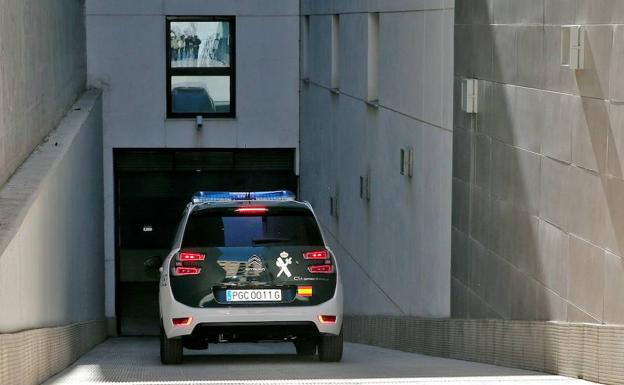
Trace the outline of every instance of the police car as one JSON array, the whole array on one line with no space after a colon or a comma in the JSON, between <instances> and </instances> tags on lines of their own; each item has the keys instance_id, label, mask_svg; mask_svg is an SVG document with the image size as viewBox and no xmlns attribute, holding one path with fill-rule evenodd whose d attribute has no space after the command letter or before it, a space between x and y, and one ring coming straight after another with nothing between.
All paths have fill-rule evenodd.
<instances>
[{"instance_id":1,"label":"police car","mask_svg":"<svg viewBox=\"0 0 624 385\"><path fill-rule=\"evenodd\" d=\"M342 325L343 315L343 297L337 261L325 242L310 203L295 201L293 193L286 191L237 193L227 192L198 192L185 210L175 238L173 248L162 264L159 291L161 322L160 352L162 364L177 364L183 361L183 349L207 349L209 343L273 341L293 342L298 355L312 356L318 353L319 360L333 362L341 360L343 345Z\"/></svg>"}]
</instances>

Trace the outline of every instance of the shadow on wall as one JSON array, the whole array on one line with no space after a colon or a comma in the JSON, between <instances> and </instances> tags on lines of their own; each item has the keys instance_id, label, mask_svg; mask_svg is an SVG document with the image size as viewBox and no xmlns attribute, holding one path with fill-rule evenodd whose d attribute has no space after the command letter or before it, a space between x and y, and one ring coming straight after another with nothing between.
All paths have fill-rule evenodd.
<instances>
[{"instance_id":1,"label":"shadow on wall","mask_svg":"<svg viewBox=\"0 0 624 385\"><path fill-rule=\"evenodd\" d=\"M455 40L455 108L453 166L452 317L457 318L492 318L530 320L559 320L577 322L624 323L624 307L616 299L624 289L624 264L619 256L624 248L624 184L622 178L620 147L624 136L618 133L624 121L620 106L610 101L609 83L613 88L616 60L612 60L613 27L608 25L586 26L585 69L574 71L560 66L560 25L544 24L543 7L524 6L521 23L518 14L486 1L457 1ZM459 109L461 78L479 78L479 114L467 115Z\"/></svg>"}]
</instances>

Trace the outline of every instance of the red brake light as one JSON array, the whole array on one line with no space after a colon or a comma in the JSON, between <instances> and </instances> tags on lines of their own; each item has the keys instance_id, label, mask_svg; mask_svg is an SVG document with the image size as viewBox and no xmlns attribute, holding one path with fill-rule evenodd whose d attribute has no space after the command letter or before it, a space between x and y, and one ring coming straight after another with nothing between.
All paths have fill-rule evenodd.
<instances>
[{"instance_id":1,"label":"red brake light","mask_svg":"<svg viewBox=\"0 0 624 385\"><path fill-rule=\"evenodd\" d=\"M201 268L193 267L176 267L175 270L175 275L178 276L198 275L201 271Z\"/></svg>"},{"instance_id":2,"label":"red brake light","mask_svg":"<svg viewBox=\"0 0 624 385\"><path fill-rule=\"evenodd\" d=\"M189 326L192 322L192 317L185 317L181 318L174 318L173 317L172 322L175 327Z\"/></svg>"},{"instance_id":3,"label":"red brake light","mask_svg":"<svg viewBox=\"0 0 624 385\"><path fill-rule=\"evenodd\" d=\"M329 258L329 254L328 254L327 250L320 250L316 251L311 251L303 253L304 259L321 260L325 260Z\"/></svg>"},{"instance_id":4,"label":"red brake light","mask_svg":"<svg viewBox=\"0 0 624 385\"><path fill-rule=\"evenodd\" d=\"M337 317L334 315L319 315L319 321L322 323L335 323Z\"/></svg>"},{"instance_id":5,"label":"red brake light","mask_svg":"<svg viewBox=\"0 0 624 385\"><path fill-rule=\"evenodd\" d=\"M178 260L181 261L201 261L205 260L205 254L200 253L188 252L180 252L178 256Z\"/></svg>"},{"instance_id":6,"label":"red brake light","mask_svg":"<svg viewBox=\"0 0 624 385\"><path fill-rule=\"evenodd\" d=\"M334 272L334 270L333 265L327 264L323 265L318 265L308 266L308 271L311 273L330 274Z\"/></svg>"},{"instance_id":7,"label":"red brake light","mask_svg":"<svg viewBox=\"0 0 624 385\"><path fill-rule=\"evenodd\" d=\"M264 207L243 207L235 209L235 212L239 214L248 214L252 215L257 214L264 214L268 212L268 208Z\"/></svg>"}]
</instances>

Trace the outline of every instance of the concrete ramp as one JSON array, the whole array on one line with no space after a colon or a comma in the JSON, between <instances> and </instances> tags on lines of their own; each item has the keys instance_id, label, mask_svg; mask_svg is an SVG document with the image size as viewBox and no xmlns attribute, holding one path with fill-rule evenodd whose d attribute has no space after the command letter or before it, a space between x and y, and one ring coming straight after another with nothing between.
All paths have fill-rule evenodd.
<instances>
[{"instance_id":1,"label":"concrete ramp","mask_svg":"<svg viewBox=\"0 0 624 385\"><path fill-rule=\"evenodd\" d=\"M320 363L317 358L305 358L296 356L293 345L288 343L238 344L211 345L209 351L197 353L186 351L185 362L178 366L162 366L159 361L159 343L157 338L122 338L110 339L81 358L71 367L46 382L45 385L109 384L158 385L277 384L283 385L298 384L455 384L590 384L585 381L515 369L402 352L358 344L347 343L343 360L339 363Z\"/></svg>"}]
</instances>

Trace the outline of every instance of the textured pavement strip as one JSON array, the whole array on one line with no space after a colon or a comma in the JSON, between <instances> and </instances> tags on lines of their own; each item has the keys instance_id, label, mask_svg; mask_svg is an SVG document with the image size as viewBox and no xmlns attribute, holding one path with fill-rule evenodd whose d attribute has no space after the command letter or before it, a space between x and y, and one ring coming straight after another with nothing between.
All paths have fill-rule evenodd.
<instances>
[{"instance_id":1,"label":"textured pavement strip","mask_svg":"<svg viewBox=\"0 0 624 385\"><path fill-rule=\"evenodd\" d=\"M590 384L585 381L502 367L402 352L358 344L346 344L343 361L339 363L320 363L317 358L296 357L291 343L242 344L227 344L211 345L208 352L185 352L185 362L180 366L162 366L159 361L157 338L114 338L100 345L84 356L69 368L47 381L44 385L75 385L79 384L120 385L263 385L273 384L282 385L300 384L304 385L409 384L458 384L462 385L491 384L527 384L531 385L550 384Z\"/></svg>"}]
</instances>

